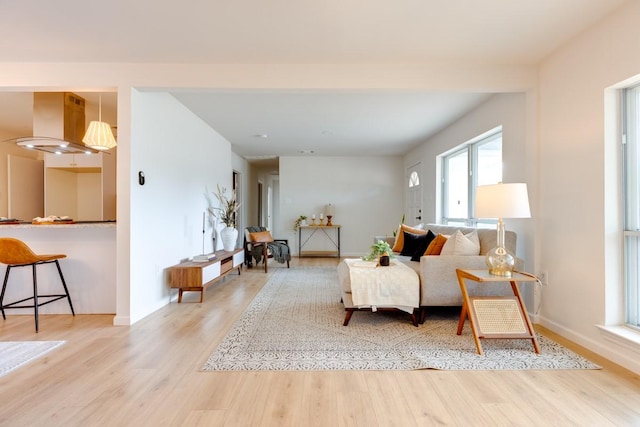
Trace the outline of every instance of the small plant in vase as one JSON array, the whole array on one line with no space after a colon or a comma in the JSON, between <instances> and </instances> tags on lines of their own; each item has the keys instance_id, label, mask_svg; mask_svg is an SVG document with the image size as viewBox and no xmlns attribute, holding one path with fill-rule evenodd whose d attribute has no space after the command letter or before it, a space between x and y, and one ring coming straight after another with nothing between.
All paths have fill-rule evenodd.
<instances>
[{"instance_id":1,"label":"small plant in vase","mask_svg":"<svg viewBox=\"0 0 640 427\"><path fill-rule=\"evenodd\" d=\"M388 266L390 262L390 258L392 257L392 250L390 244L382 240L378 240L377 242L370 247L370 251L369 255L361 257L364 260L369 261L378 260L381 266Z\"/></svg>"},{"instance_id":2,"label":"small plant in vase","mask_svg":"<svg viewBox=\"0 0 640 427\"><path fill-rule=\"evenodd\" d=\"M306 215L300 215L296 220L293 227L293 231L297 231L298 229L301 225L306 225L306 221L307 217Z\"/></svg>"}]
</instances>

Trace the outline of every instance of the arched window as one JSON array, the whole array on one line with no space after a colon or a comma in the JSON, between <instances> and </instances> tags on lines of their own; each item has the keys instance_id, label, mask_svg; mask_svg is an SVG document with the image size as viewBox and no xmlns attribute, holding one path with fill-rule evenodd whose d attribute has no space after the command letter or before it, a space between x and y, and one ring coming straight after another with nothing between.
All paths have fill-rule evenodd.
<instances>
[{"instance_id":1,"label":"arched window","mask_svg":"<svg viewBox=\"0 0 640 427\"><path fill-rule=\"evenodd\" d=\"M419 186L420 184L420 179L418 174L416 171L412 171L409 178L409 188L411 188L415 186Z\"/></svg>"}]
</instances>

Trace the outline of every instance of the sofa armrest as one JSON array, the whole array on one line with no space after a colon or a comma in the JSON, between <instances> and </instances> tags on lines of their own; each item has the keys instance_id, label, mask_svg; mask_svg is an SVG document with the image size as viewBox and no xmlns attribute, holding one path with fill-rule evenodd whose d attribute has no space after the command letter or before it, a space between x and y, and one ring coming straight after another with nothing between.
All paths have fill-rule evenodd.
<instances>
[{"instance_id":1,"label":"sofa armrest","mask_svg":"<svg viewBox=\"0 0 640 427\"><path fill-rule=\"evenodd\" d=\"M456 273L456 269L480 270L488 268L486 264L484 255L468 256L444 255L446 256L422 256L420 260L421 306L455 306L462 305L462 298ZM470 295L480 296L489 295L512 295L511 288L503 283L468 283L467 287ZM522 268L523 263L521 259L516 259L516 269Z\"/></svg>"},{"instance_id":2,"label":"sofa armrest","mask_svg":"<svg viewBox=\"0 0 640 427\"><path fill-rule=\"evenodd\" d=\"M380 240L387 242L392 248L395 242L395 237L393 236L374 236L373 239L373 244L377 243Z\"/></svg>"}]
</instances>

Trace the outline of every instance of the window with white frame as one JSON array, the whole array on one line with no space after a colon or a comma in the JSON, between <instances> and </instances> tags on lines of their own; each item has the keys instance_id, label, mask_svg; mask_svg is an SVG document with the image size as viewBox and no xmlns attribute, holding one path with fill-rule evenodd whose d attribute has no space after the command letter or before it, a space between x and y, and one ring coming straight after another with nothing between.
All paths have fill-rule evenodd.
<instances>
[{"instance_id":1,"label":"window with white frame","mask_svg":"<svg viewBox=\"0 0 640 427\"><path fill-rule=\"evenodd\" d=\"M480 185L494 184L502 181L502 128L498 127L472 140L441 156L442 162L442 205L441 219L443 224L477 226L493 224L495 220L479 220L473 217L473 206L475 198L475 188Z\"/></svg>"},{"instance_id":2,"label":"window with white frame","mask_svg":"<svg viewBox=\"0 0 640 427\"><path fill-rule=\"evenodd\" d=\"M640 285L639 281L640 269L640 165L640 85L624 89L623 104L623 145L622 154L623 161L624 215L624 262L625 276L626 322L628 326L640 329Z\"/></svg>"}]
</instances>

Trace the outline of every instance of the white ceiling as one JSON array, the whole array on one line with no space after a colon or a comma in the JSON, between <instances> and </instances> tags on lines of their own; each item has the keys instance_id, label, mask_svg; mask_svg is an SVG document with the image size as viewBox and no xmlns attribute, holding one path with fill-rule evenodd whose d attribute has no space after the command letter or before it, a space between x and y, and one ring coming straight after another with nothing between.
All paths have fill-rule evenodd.
<instances>
[{"instance_id":1,"label":"white ceiling","mask_svg":"<svg viewBox=\"0 0 640 427\"><path fill-rule=\"evenodd\" d=\"M172 94L233 144L233 151L249 160L255 157L274 155L287 156L306 154L311 150L316 155L331 156L372 155L400 155L424 141L425 137L437 131L489 97L488 94L450 93L346 92L235 92L213 93L192 92Z\"/></svg>"},{"instance_id":2,"label":"white ceiling","mask_svg":"<svg viewBox=\"0 0 640 427\"><path fill-rule=\"evenodd\" d=\"M84 0L26 0L10 2L0 0L0 61L226 63L332 63L423 63L431 61L475 61L491 64L534 64L629 0L295 0L188 0L180 2L165 0L112 0L93 7ZM191 91L172 94L229 140L237 153L245 156L294 155L301 150L312 150L321 155L351 155L366 150L373 154L401 154L485 100L487 94L325 91L321 92L229 92ZM0 91L0 135L9 131L23 137L31 123L28 101L18 95ZM254 136L266 133L267 139Z\"/></svg>"}]
</instances>

